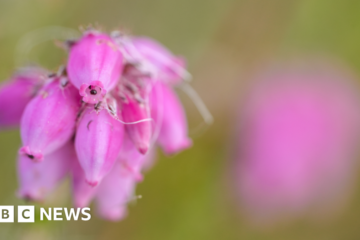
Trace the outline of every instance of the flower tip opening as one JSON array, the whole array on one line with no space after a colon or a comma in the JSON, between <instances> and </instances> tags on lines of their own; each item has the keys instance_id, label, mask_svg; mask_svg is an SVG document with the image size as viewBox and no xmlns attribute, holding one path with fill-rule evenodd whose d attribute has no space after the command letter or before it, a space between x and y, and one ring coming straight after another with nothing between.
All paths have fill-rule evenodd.
<instances>
[{"instance_id":1,"label":"flower tip opening","mask_svg":"<svg viewBox=\"0 0 360 240\"><path fill-rule=\"evenodd\" d=\"M94 181L86 180L87 183L92 187L94 187L98 185L99 181Z\"/></svg>"},{"instance_id":2,"label":"flower tip opening","mask_svg":"<svg viewBox=\"0 0 360 240\"><path fill-rule=\"evenodd\" d=\"M149 144L144 144L146 143L142 144L138 146L138 150L141 154L145 155L148 151L149 147Z\"/></svg>"},{"instance_id":3,"label":"flower tip opening","mask_svg":"<svg viewBox=\"0 0 360 240\"><path fill-rule=\"evenodd\" d=\"M19 154L24 155L25 155L31 160L35 162L42 162L44 158L42 153L38 152L33 152L30 148L29 146L24 146L20 148L19 153Z\"/></svg>"},{"instance_id":4,"label":"flower tip opening","mask_svg":"<svg viewBox=\"0 0 360 240\"><path fill-rule=\"evenodd\" d=\"M90 85L86 84L82 84L80 88L79 93L83 98L82 99L84 102L92 104L95 104L102 100L106 94L106 90L104 89L103 84L99 81L92 81Z\"/></svg>"},{"instance_id":5,"label":"flower tip opening","mask_svg":"<svg viewBox=\"0 0 360 240\"><path fill-rule=\"evenodd\" d=\"M171 156L175 155L180 152L191 147L192 147L193 143L191 139L187 139L182 142L182 143L175 146L167 146L163 148L166 155Z\"/></svg>"},{"instance_id":6,"label":"flower tip opening","mask_svg":"<svg viewBox=\"0 0 360 240\"><path fill-rule=\"evenodd\" d=\"M43 201L43 197L38 194L32 193L27 191L19 190L16 194L17 197L22 199L26 202L41 202Z\"/></svg>"}]
</instances>

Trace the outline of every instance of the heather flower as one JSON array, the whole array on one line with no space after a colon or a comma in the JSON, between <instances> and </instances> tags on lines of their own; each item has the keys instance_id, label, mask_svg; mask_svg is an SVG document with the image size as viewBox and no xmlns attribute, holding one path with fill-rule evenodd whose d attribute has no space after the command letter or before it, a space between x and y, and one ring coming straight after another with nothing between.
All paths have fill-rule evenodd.
<instances>
[{"instance_id":1,"label":"heather flower","mask_svg":"<svg viewBox=\"0 0 360 240\"><path fill-rule=\"evenodd\" d=\"M149 95L153 82L146 74L142 74L135 66L130 65L126 65L124 69L123 75L113 93L116 98L118 99L119 107L123 121L129 124L125 124L125 128L128 135L138 150L143 154L147 152L151 144L152 134L152 128L149 104Z\"/></svg>"},{"instance_id":2,"label":"heather flower","mask_svg":"<svg viewBox=\"0 0 360 240\"><path fill-rule=\"evenodd\" d=\"M171 52L159 43L152 39L144 37L138 37L132 39L132 43L137 50L145 60L147 63L151 64L151 68L153 71L154 78L164 81L168 83L179 83L181 80L189 78L189 74L185 69L185 61L182 57L178 57L174 56Z\"/></svg>"},{"instance_id":3,"label":"heather flower","mask_svg":"<svg viewBox=\"0 0 360 240\"><path fill-rule=\"evenodd\" d=\"M75 122L80 106L79 97L75 87L63 76L56 76L49 79L49 81L39 92L37 96L30 101L25 110L21 120L21 137L23 146L20 150L20 153L26 155L30 158L40 162L45 154L46 155L56 150L65 144L73 135L75 131Z\"/></svg>"},{"instance_id":4,"label":"heather flower","mask_svg":"<svg viewBox=\"0 0 360 240\"><path fill-rule=\"evenodd\" d=\"M95 198L98 213L102 217L108 220L116 221L125 217L127 213L126 207L129 202L135 199L135 190L137 182L142 180L141 172L148 169L154 160L154 156L153 152L150 152L145 155L139 153L134 145L127 135L125 134L120 153L112 169L97 186L90 186L85 180L85 175L83 170L78 162L74 162L72 173L73 199L75 207L85 207Z\"/></svg>"},{"instance_id":5,"label":"heather flower","mask_svg":"<svg viewBox=\"0 0 360 240\"><path fill-rule=\"evenodd\" d=\"M151 95L151 115L154 120L155 125L158 130L157 142L161 146L165 153L169 154L173 154L181 151L191 146L192 142L188 137L187 123L185 113L180 101L177 96L175 92L168 86L164 83L158 81L153 87Z\"/></svg>"},{"instance_id":6,"label":"heather flower","mask_svg":"<svg viewBox=\"0 0 360 240\"><path fill-rule=\"evenodd\" d=\"M139 151L143 154L147 152L150 146L150 142L152 133L151 128L151 121L141 121L145 119L150 119L150 113L149 106L147 102L139 102L131 96L125 95L124 99L121 103L121 107L122 117L124 121L129 123L138 122L134 124L129 124L125 125L126 130L130 138L133 142Z\"/></svg>"},{"instance_id":7,"label":"heather flower","mask_svg":"<svg viewBox=\"0 0 360 240\"><path fill-rule=\"evenodd\" d=\"M20 124L21 117L26 106L35 95L44 82L46 76L46 72L40 68L32 67L28 67L20 70L12 76L10 80L6 81L0 88L0 128L18 127Z\"/></svg>"},{"instance_id":8,"label":"heather flower","mask_svg":"<svg viewBox=\"0 0 360 240\"><path fill-rule=\"evenodd\" d=\"M239 193L243 204L253 219L263 221L274 221L280 217L298 216L303 213L311 213L324 211L345 198L351 185L355 163L355 155L358 142L360 126L358 91L348 80L352 78L333 67L324 68L314 64L314 66L301 69L296 67L263 74L250 89L245 106L240 115L240 140L237 144L238 154L236 173Z\"/></svg>"},{"instance_id":9,"label":"heather flower","mask_svg":"<svg viewBox=\"0 0 360 240\"><path fill-rule=\"evenodd\" d=\"M79 161L85 173L85 177L88 183L93 186L97 185L102 178L110 171L119 153L123 138L123 131L124 133L123 125L110 110L116 110L116 107L109 110L109 105L103 104L106 106L86 106L86 109L82 113L79 120L76 133L75 146L78 155Z\"/></svg>"},{"instance_id":10,"label":"heather flower","mask_svg":"<svg viewBox=\"0 0 360 240\"><path fill-rule=\"evenodd\" d=\"M115 42L119 45L124 57L127 62L134 65L143 72L149 74L152 79L156 79L171 84L178 84L184 79L188 80L192 77L186 70L186 63L184 58L178 56L174 56L168 49L153 39L145 37L129 37L121 35L120 33L116 31L112 33Z\"/></svg>"},{"instance_id":11,"label":"heather flower","mask_svg":"<svg viewBox=\"0 0 360 240\"><path fill-rule=\"evenodd\" d=\"M180 102L172 90L173 84L186 77L183 60L174 56L167 50L151 40L138 39L126 36L110 36L90 29L78 40L69 44L69 56L66 68L60 68L59 73L49 75L45 82L36 75L18 75L0 91L0 126L15 125L22 114L20 128L22 144L18 156L19 196L27 199L39 201L44 199L68 173L72 179L73 204L77 207L85 207L94 199L97 205L99 215L110 220L119 220L126 216L127 203L133 200L136 184L144 179L143 173L154 164L156 144L160 145L166 153L174 153L191 146L191 141L187 135L187 127L185 114Z\"/></svg>"},{"instance_id":12,"label":"heather flower","mask_svg":"<svg viewBox=\"0 0 360 240\"><path fill-rule=\"evenodd\" d=\"M83 208L89 205L96 192L98 185L94 186L89 184L86 179L84 171L77 158L76 160L72 162L71 169L70 174L71 172L72 184L72 191L73 205L76 207Z\"/></svg>"},{"instance_id":13,"label":"heather flower","mask_svg":"<svg viewBox=\"0 0 360 240\"><path fill-rule=\"evenodd\" d=\"M18 174L20 187L18 191L18 195L23 198L30 200L42 201L56 186L65 176L69 171L71 167L71 163L76 159L76 155L73 144L70 140L69 142L59 149L49 154L44 156L45 161L39 163L33 161L24 155L18 155Z\"/></svg>"},{"instance_id":14,"label":"heather flower","mask_svg":"<svg viewBox=\"0 0 360 240\"><path fill-rule=\"evenodd\" d=\"M78 88L84 102L91 103L96 103L102 100L107 92L113 88L120 77L123 65L123 57L117 46L109 36L95 31L92 31L85 33L83 37L71 46L68 60L67 69L70 81Z\"/></svg>"}]
</instances>

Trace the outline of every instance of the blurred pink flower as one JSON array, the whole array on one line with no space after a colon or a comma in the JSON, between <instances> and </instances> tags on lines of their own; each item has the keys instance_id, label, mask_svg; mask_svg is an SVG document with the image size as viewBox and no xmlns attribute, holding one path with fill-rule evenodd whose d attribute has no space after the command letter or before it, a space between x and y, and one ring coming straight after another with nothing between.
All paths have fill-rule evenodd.
<instances>
[{"instance_id":1,"label":"blurred pink flower","mask_svg":"<svg viewBox=\"0 0 360 240\"><path fill-rule=\"evenodd\" d=\"M43 201L47 194L54 190L56 186L66 175L70 170L73 161L77 161L76 159L76 155L73 143L70 141L59 149L49 154L44 156L45 161L38 163L33 161L26 156L22 155L19 155L18 160L18 173L20 189L19 188L18 195L21 197L30 200Z\"/></svg>"},{"instance_id":2,"label":"blurred pink flower","mask_svg":"<svg viewBox=\"0 0 360 240\"><path fill-rule=\"evenodd\" d=\"M162 147L165 153L170 155L181 151L188 148L192 145L192 141L188 137L188 130L186 118L184 110L179 99L174 91L170 87L165 84L161 82L157 82L153 87L151 94L151 115L154 120L156 128L158 128L159 132L157 137L159 145Z\"/></svg>"},{"instance_id":3,"label":"blurred pink flower","mask_svg":"<svg viewBox=\"0 0 360 240\"><path fill-rule=\"evenodd\" d=\"M18 127L20 124L21 117L26 106L34 96L36 96L37 92L44 82L46 78L46 71L42 69L35 67L30 67L21 69L10 79L3 84L0 89L0 128L2 129L12 127Z\"/></svg>"},{"instance_id":4,"label":"blurred pink flower","mask_svg":"<svg viewBox=\"0 0 360 240\"><path fill-rule=\"evenodd\" d=\"M335 208L345 198L354 175L355 157L359 137L360 119L358 88L351 82L352 78L346 74L331 67L321 67L316 65L302 68L296 67L265 73L251 86L243 110L240 114L240 138L237 147L238 151L236 173L239 191L243 205L255 220L266 220L275 221L278 216L296 216L311 212L319 212Z\"/></svg>"}]
</instances>

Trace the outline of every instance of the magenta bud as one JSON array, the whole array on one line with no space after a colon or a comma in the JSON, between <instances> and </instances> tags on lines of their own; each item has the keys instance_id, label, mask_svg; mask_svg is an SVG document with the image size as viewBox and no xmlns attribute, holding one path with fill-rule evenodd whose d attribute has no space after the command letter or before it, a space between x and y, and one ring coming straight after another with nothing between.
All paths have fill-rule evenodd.
<instances>
[{"instance_id":1,"label":"magenta bud","mask_svg":"<svg viewBox=\"0 0 360 240\"><path fill-rule=\"evenodd\" d=\"M155 159L155 151L151 148L145 155L140 153L131 140L128 135L129 134L125 134L122 146L118 159L122 164L122 165L128 172L132 174L134 178L137 182L141 182L143 179L142 171L147 170L151 167Z\"/></svg>"},{"instance_id":2,"label":"magenta bud","mask_svg":"<svg viewBox=\"0 0 360 240\"><path fill-rule=\"evenodd\" d=\"M36 161L41 161L44 155L46 155L56 150L65 144L73 136L75 129L75 124L80 105L80 100L76 88L68 82L64 81L64 78L58 77L54 78L40 90L38 95L31 100L25 109L24 113L21 120L21 137L23 146L18 153L23 154Z\"/></svg>"},{"instance_id":3,"label":"magenta bud","mask_svg":"<svg viewBox=\"0 0 360 240\"><path fill-rule=\"evenodd\" d=\"M149 105L147 100L139 102L131 95L125 94L125 99L121 101L121 110L123 121L128 124L125 124L125 128L127 132L129 137L133 142L136 147L140 153L144 154L148 151L150 144L152 131L151 133L151 118L149 109Z\"/></svg>"},{"instance_id":4,"label":"magenta bud","mask_svg":"<svg viewBox=\"0 0 360 240\"><path fill-rule=\"evenodd\" d=\"M48 193L50 193L62 179L63 179L70 169L71 163L76 158L76 154L72 142L67 142L64 146L57 150L49 154L44 157L46 160L40 163L33 162L27 157L23 155L19 155L18 160L18 172L19 182L20 186L18 191L18 195L23 198L32 200L36 201L40 201L44 199Z\"/></svg>"},{"instance_id":5,"label":"magenta bud","mask_svg":"<svg viewBox=\"0 0 360 240\"><path fill-rule=\"evenodd\" d=\"M158 136L157 141L163 149L166 154L173 154L183 150L192 146L192 142L188 137L188 130L186 116L183 108L179 99L174 91L170 87L165 84L161 82L157 82L153 87L151 94L151 115L154 120L156 128L158 131Z\"/></svg>"},{"instance_id":6,"label":"magenta bud","mask_svg":"<svg viewBox=\"0 0 360 240\"><path fill-rule=\"evenodd\" d=\"M85 178L85 174L77 158L76 161L73 161L72 166L72 181L73 203L76 208L77 207L81 208L85 207L89 205L97 190L98 186L92 187L94 186L89 185Z\"/></svg>"},{"instance_id":7,"label":"magenta bud","mask_svg":"<svg viewBox=\"0 0 360 240\"><path fill-rule=\"evenodd\" d=\"M144 37L132 38L132 43L143 58L144 61L151 66L150 71L154 76L157 79L164 81L168 83L179 83L183 79L189 78L189 74L185 68L185 61L183 58L174 56L171 52L155 40L148 38Z\"/></svg>"},{"instance_id":8,"label":"magenta bud","mask_svg":"<svg viewBox=\"0 0 360 240\"><path fill-rule=\"evenodd\" d=\"M123 66L123 56L116 45L108 35L93 32L85 34L82 38L71 47L67 67L67 71L70 80L80 91L80 95L83 96L83 101L89 103L96 103L102 99L108 91L109 91L113 88L120 77Z\"/></svg>"},{"instance_id":9,"label":"magenta bud","mask_svg":"<svg viewBox=\"0 0 360 240\"><path fill-rule=\"evenodd\" d=\"M1 86L0 93L0 128L18 127L20 124L21 117L26 106L35 95L36 95L37 91L42 85L46 75L46 72L41 69L32 67L30 68L26 68L20 71L13 76L10 80L6 82Z\"/></svg>"},{"instance_id":10,"label":"magenta bud","mask_svg":"<svg viewBox=\"0 0 360 240\"><path fill-rule=\"evenodd\" d=\"M112 115L107 109L103 108L98 111L91 107L87 107L84 111L79 121L76 134L75 145L80 164L84 171L87 183L95 187L101 180L111 169L119 153L122 144L124 128L123 124Z\"/></svg>"},{"instance_id":11,"label":"magenta bud","mask_svg":"<svg viewBox=\"0 0 360 240\"><path fill-rule=\"evenodd\" d=\"M114 166L110 173L105 177L99 186L97 190L96 197L97 209L98 213L102 218L113 221L117 221L123 219L127 214L127 209L126 207L128 202L134 199L134 194L136 183L134 176L118 161Z\"/></svg>"}]
</instances>

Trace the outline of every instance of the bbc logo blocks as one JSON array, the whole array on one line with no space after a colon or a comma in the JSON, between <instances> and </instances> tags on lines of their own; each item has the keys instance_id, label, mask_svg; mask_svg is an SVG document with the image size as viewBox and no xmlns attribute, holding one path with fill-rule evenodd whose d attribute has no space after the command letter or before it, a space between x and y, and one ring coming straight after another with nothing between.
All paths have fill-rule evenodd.
<instances>
[{"instance_id":1,"label":"bbc logo blocks","mask_svg":"<svg viewBox=\"0 0 360 240\"><path fill-rule=\"evenodd\" d=\"M35 220L35 210L34 206L18 206L17 209L17 221L21 223L24 222L34 222ZM15 213L14 212L14 206L0 206L0 223L3 222L3 223L8 222L14 222L14 217Z\"/></svg>"},{"instance_id":2,"label":"bbc logo blocks","mask_svg":"<svg viewBox=\"0 0 360 240\"><path fill-rule=\"evenodd\" d=\"M39 216L41 221L47 220L48 221L72 221L70 220L77 221L79 220L84 221L89 221L91 218L91 209L87 207L85 208L64 208L57 207L53 208L47 208L49 209L40 208L40 212ZM17 217L15 220L15 215L14 206L8 205L0 205L0 223L12 223L17 220L17 222L22 223L35 223L35 206L27 205L23 205L17 206L17 211L16 213Z\"/></svg>"},{"instance_id":3,"label":"bbc logo blocks","mask_svg":"<svg viewBox=\"0 0 360 240\"><path fill-rule=\"evenodd\" d=\"M35 222L35 210L34 206L18 206L18 209L17 213L18 219L17 217L18 222Z\"/></svg>"},{"instance_id":4,"label":"bbc logo blocks","mask_svg":"<svg viewBox=\"0 0 360 240\"><path fill-rule=\"evenodd\" d=\"M14 222L14 206L0 206L0 222Z\"/></svg>"}]
</instances>

